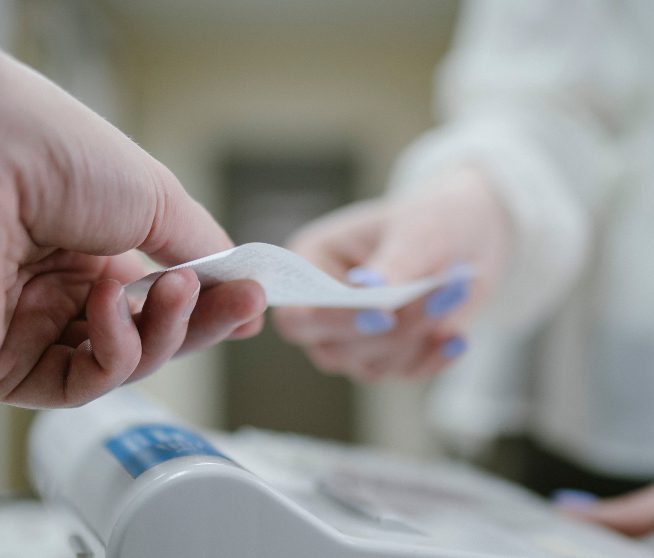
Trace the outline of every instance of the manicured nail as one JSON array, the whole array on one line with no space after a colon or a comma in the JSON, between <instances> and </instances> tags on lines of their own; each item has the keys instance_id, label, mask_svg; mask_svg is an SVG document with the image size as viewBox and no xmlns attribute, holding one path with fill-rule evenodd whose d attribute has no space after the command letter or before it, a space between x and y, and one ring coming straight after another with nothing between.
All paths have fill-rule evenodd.
<instances>
[{"instance_id":1,"label":"manicured nail","mask_svg":"<svg viewBox=\"0 0 654 558\"><path fill-rule=\"evenodd\" d=\"M374 335L384 333L392 330L395 326L396 320L395 315L389 312L380 310L371 309L358 312L354 315L353 320L356 330L365 335ZM364 267L356 267L349 270L347 274L347 279L349 283L360 286L375 287L383 286L387 281L382 274L372 269Z\"/></svg>"},{"instance_id":2,"label":"manicured nail","mask_svg":"<svg viewBox=\"0 0 654 558\"><path fill-rule=\"evenodd\" d=\"M455 359L461 356L467 349L467 342L463 337L459 336L455 336L446 341L443 345L441 349L441 353L446 359L451 360Z\"/></svg>"},{"instance_id":3,"label":"manicured nail","mask_svg":"<svg viewBox=\"0 0 654 558\"><path fill-rule=\"evenodd\" d=\"M450 313L466 301L469 295L471 278L464 274L457 276L456 274L454 280L435 291L426 299L424 310L429 317L436 318L441 318Z\"/></svg>"},{"instance_id":4,"label":"manicured nail","mask_svg":"<svg viewBox=\"0 0 654 558\"><path fill-rule=\"evenodd\" d=\"M119 316L124 322L132 322L132 317L124 288L121 287L121 290L116 300L116 303Z\"/></svg>"},{"instance_id":5,"label":"manicured nail","mask_svg":"<svg viewBox=\"0 0 654 558\"><path fill-rule=\"evenodd\" d=\"M354 267L348 271L346 277L349 283L355 285L373 287L385 285L386 281L383 275L375 270L364 267Z\"/></svg>"},{"instance_id":6,"label":"manicured nail","mask_svg":"<svg viewBox=\"0 0 654 558\"><path fill-rule=\"evenodd\" d=\"M355 314L353 319L355 327L358 332L367 335L374 335L384 333L390 331L395 327L396 319L395 315L389 312L378 310L363 310Z\"/></svg>"},{"instance_id":7,"label":"manicured nail","mask_svg":"<svg viewBox=\"0 0 654 558\"><path fill-rule=\"evenodd\" d=\"M189 320L194 310L199 296L200 290L200 285L199 282L193 294L189 300L187 307L182 315L182 319L185 321Z\"/></svg>"},{"instance_id":8,"label":"manicured nail","mask_svg":"<svg viewBox=\"0 0 654 558\"><path fill-rule=\"evenodd\" d=\"M553 492L551 496L552 503L558 506L570 508L584 508L589 506L598 501L598 497L590 492L573 489L560 489Z\"/></svg>"}]
</instances>

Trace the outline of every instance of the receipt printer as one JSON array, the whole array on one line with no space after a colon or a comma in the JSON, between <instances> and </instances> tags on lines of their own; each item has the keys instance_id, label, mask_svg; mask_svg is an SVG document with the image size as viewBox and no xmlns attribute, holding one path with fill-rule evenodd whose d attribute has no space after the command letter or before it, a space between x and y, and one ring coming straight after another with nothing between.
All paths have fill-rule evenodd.
<instances>
[{"instance_id":1,"label":"receipt printer","mask_svg":"<svg viewBox=\"0 0 654 558\"><path fill-rule=\"evenodd\" d=\"M58 514L65 518L79 557L104 556L108 558L165 558L200 557L213 558L374 557L445 556L437 552L412 546L344 536L271 487L194 431L171 420L169 415L146 400L129 392L111 395L79 409L44 412L37 417L30 436L30 464L33 481L43 498L59 509Z\"/></svg>"},{"instance_id":2,"label":"receipt printer","mask_svg":"<svg viewBox=\"0 0 654 558\"><path fill-rule=\"evenodd\" d=\"M136 393L122 389L79 409L42 412L34 423L29 439L30 467L34 484L67 536L75 558L366 558L610 557L633 558L650 556L652 551L603 530L574 522L552 511L544 502L516 487L473 470L447 463L417 463L364 449L349 448L296 436L248 431L234 434L200 433Z\"/></svg>"}]
</instances>

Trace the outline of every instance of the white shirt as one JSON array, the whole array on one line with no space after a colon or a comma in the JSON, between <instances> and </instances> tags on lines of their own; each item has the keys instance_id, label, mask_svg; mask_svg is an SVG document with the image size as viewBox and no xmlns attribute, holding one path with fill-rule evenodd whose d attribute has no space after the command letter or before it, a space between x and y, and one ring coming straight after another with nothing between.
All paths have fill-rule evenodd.
<instances>
[{"instance_id":1,"label":"white shirt","mask_svg":"<svg viewBox=\"0 0 654 558\"><path fill-rule=\"evenodd\" d=\"M438 381L431 414L437 426L464 442L474 444L503 432L527 431L563 455L597 471L615 475L654 476L654 2L647 0L493 0L479 0L466 3L453 47L437 76L438 110L445 123L414 142L399 161L391 186L402 192L412 192L434 183L430 178L459 162L474 162L486 170L517 228L514 256L502 289L472 335L470 353Z\"/></svg>"}]
</instances>

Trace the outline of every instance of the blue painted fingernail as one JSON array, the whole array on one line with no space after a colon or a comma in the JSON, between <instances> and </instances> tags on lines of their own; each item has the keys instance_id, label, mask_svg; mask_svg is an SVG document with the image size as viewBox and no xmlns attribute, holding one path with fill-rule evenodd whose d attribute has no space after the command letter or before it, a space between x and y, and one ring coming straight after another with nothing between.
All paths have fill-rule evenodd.
<instances>
[{"instance_id":1,"label":"blue painted fingernail","mask_svg":"<svg viewBox=\"0 0 654 558\"><path fill-rule=\"evenodd\" d=\"M392 330L395 326L396 320L395 315L389 312L380 310L371 309L358 312L354 315L353 322L357 331L365 335L374 335L384 333ZM354 267L347 272L347 279L351 284L370 287L376 287L384 285L387 282L382 274L372 269L364 267Z\"/></svg>"},{"instance_id":2,"label":"blue painted fingernail","mask_svg":"<svg viewBox=\"0 0 654 558\"><path fill-rule=\"evenodd\" d=\"M354 267L348 271L346 278L351 284L370 287L381 286L386 283L384 276L380 273L372 269L364 267Z\"/></svg>"},{"instance_id":3,"label":"blue painted fingernail","mask_svg":"<svg viewBox=\"0 0 654 558\"><path fill-rule=\"evenodd\" d=\"M394 314L380 310L363 310L355 314L353 319L354 325L358 332L367 335L374 335L384 333L390 331L395 327L396 319Z\"/></svg>"},{"instance_id":4,"label":"blue painted fingernail","mask_svg":"<svg viewBox=\"0 0 654 558\"><path fill-rule=\"evenodd\" d=\"M573 489L560 489L553 492L551 496L552 503L558 506L582 508L587 507L598 501L598 497L590 492Z\"/></svg>"},{"instance_id":5,"label":"blue painted fingernail","mask_svg":"<svg viewBox=\"0 0 654 558\"><path fill-rule=\"evenodd\" d=\"M459 336L455 336L446 341L443 345L441 349L441 353L446 359L451 360L455 359L462 355L467 349L467 342L463 337Z\"/></svg>"},{"instance_id":6,"label":"blue painted fingernail","mask_svg":"<svg viewBox=\"0 0 654 558\"><path fill-rule=\"evenodd\" d=\"M426 300L424 310L427 315L433 318L441 318L448 314L466 301L469 295L471 279L469 275L462 274L449 283L433 292Z\"/></svg>"}]
</instances>

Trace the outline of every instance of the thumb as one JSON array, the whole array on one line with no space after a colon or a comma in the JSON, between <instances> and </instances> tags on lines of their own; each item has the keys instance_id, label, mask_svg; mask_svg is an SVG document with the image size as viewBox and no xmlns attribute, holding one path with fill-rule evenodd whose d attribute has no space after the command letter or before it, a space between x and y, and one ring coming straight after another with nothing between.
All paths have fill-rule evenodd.
<instances>
[{"instance_id":1,"label":"thumb","mask_svg":"<svg viewBox=\"0 0 654 558\"><path fill-rule=\"evenodd\" d=\"M438 262L425 258L417 246L408 245L397 238L390 237L383 241L362 267L372 270L384 278L388 284L396 284L418 279L430 274L439 267Z\"/></svg>"},{"instance_id":2,"label":"thumb","mask_svg":"<svg viewBox=\"0 0 654 558\"><path fill-rule=\"evenodd\" d=\"M209 213L189 196L172 173L124 134L43 76L7 56L0 54L0 76L12 85L0 106L0 119L14 139L3 156L20 180L16 182L21 202L21 222L38 246L61 248L95 255L115 255L138 247L163 265L175 264L232 246L231 241Z\"/></svg>"},{"instance_id":3,"label":"thumb","mask_svg":"<svg viewBox=\"0 0 654 558\"><path fill-rule=\"evenodd\" d=\"M596 503L582 506L565 506L564 511L573 516L594 523L599 524L629 536L636 537L644 535L654 531L654 485L644 489L621 496L600 501Z\"/></svg>"},{"instance_id":4,"label":"thumb","mask_svg":"<svg viewBox=\"0 0 654 558\"><path fill-rule=\"evenodd\" d=\"M447 264L444 244L441 239L435 238L428 231L434 227L425 228L421 222L420 215L413 219L409 208L400 207L396 213L395 218L391 220L386 231L381 234L378 242L362 266L375 271L386 279L386 283L393 284L414 280L432 274L438 270L442 270Z\"/></svg>"}]
</instances>

